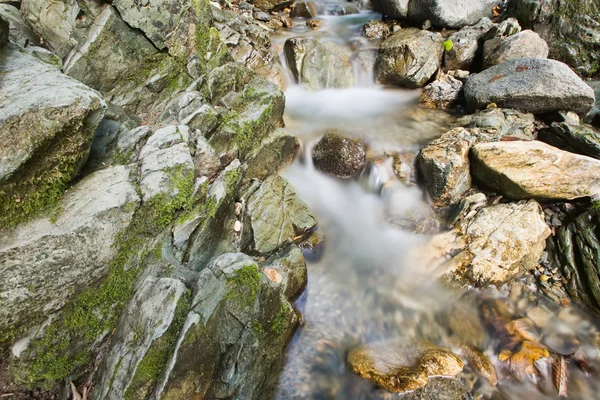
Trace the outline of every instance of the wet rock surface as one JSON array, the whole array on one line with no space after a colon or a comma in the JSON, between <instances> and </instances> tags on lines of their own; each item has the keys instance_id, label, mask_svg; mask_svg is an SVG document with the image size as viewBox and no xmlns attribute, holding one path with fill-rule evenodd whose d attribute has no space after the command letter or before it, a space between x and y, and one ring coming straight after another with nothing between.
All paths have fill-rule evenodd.
<instances>
[{"instance_id":1,"label":"wet rock surface","mask_svg":"<svg viewBox=\"0 0 600 400\"><path fill-rule=\"evenodd\" d=\"M543 59L548 57L549 51L547 43L536 33L530 30L526 30L505 38L497 38L491 39L485 42L483 51L484 63L484 68L488 68L513 59L528 58L536 58Z\"/></svg>"},{"instance_id":2,"label":"wet rock surface","mask_svg":"<svg viewBox=\"0 0 600 400\"><path fill-rule=\"evenodd\" d=\"M335 132L328 132L321 138L312 151L312 159L316 168L321 171L335 176L347 178L353 176L363 168L365 164L365 145L363 141L359 139L345 137Z\"/></svg>"},{"instance_id":3,"label":"wet rock surface","mask_svg":"<svg viewBox=\"0 0 600 400\"><path fill-rule=\"evenodd\" d=\"M421 22L429 19L432 25L451 28L474 24L484 17L492 17L493 8L502 2L495 0L462 0L455 2L449 2L445 0L409 0L407 17L411 20Z\"/></svg>"}]
</instances>

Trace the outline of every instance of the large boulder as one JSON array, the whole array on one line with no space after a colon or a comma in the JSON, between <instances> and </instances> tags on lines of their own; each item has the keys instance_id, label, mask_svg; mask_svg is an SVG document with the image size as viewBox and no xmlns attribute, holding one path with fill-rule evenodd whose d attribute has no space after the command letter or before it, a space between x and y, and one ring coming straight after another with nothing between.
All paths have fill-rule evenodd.
<instances>
[{"instance_id":1,"label":"large boulder","mask_svg":"<svg viewBox=\"0 0 600 400\"><path fill-rule=\"evenodd\" d=\"M282 178L277 176L273 176L266 179L255 193L249 199L247 205L247 222L245 223L250 229L252 239L249 245L250 250L260 254L268 254L279 248L289 245L303 236L316 226L317 220L302 200L298 197L290 184Z\"/></svg>"},{"instance_id":2,"label":"large boulder","mask_svg":"<svg viewBox=\"0 0 600 400\"><path fill-rule=\"evenodd\" d=\"M38 46L40 43L39 35L36 34L23 19L20 10L11 4L0 2L0 16L9 23L9 37L12 42L24 48L28 45L31 46Z\"/></svg>"},{"instance_id":3,"label":"large boulder","mask_svg":"<svg viewBox=\"0 0 600 400\"><path fill-rule=\"evenodd\" d=\"M315 168L320 171L336 176L346 178L353 176L361 170L365 164L365 145L362 140L355 138L347 138L335 132L327 132L319 141L312 151L312 158Z\"/></svg>"},{"instance_id":4,"label":"large boulder","mask_svg":"<svg viewBox=\"0 0 600 400\"><path fill-rule=\"evenodd\" d=\"M0 297L2 301L0 312L0 337L5 338L20 334L24 329L43 321L51 314L63 307L65 302L75 294L98 282L106 273L109 263L116 253L115 241L118 234L128 226L139 200L134 184L131 180L131 168L126 166L115 166L93 173L69 190L60 205L60 211L49 217L38 219L10 230L3 230L0 235Z\"/></svg>"},{"instance_id":5,"label":"large boulder","mask_svg":"<svg viewBox=\"0 0 600 400\"><path fill-rule=\"evenodd\" d=\"M80 10L77 0L23 0L20 8L23 18L40 37L44 38L45 42L52 51L62 58L66 57L73 48L77 45L77 40L72 36L76 27L76 20Z\"/></svg>"},{"instance_id":6,"label":"large boulder","mask_svg":"<svg viewBox=\"0 0 600 400\"><path fill-rule=\"evenodd\" d=\"M550 234L550 230L546 224L542 209L536 201L530 200L517 203L499 204L471 212L474 216L461 221L450 231L433 237L423 253L428 260L427 262L435 273L465 286L470 285L481 287L490 284L502 284L537 266L544 250L547 238Z\"/></svg>"},{"instance_id":7,"label":"large boulder","mask_svg":"<svg viewBox=\"0 0 600 400\"><path fill-rule=\"evenodd\" d=\"M3 144L0 148L0 226L11 226L55 204L61 197L68 184L77 174L88 157L94 133L103 117L106 105L100 94L77 81L61 73L53 66L46 64L14 47L9 47L0 54L0 74L2 78L0 106L4 110L0 116L0 140Z\"/></svg>"},{"instance_id":8,"label":"large boulder","mask_svg":"<svg viewBox=\"0 0 600 400\"><path fill-rule=\"evenodd\" d=\"M471 110L483 108L492 103L504 108L513 108L532 113L544 113L562 110L570 110L583 114L587 113L593 106L595 99L594 91L587 85L566 65L558 61L543 59L515 59L490 68L478 74L470 76L464 88L467 107Z\"/></svg>"},{"instance_id":9,"label":"large boulder","mask_svg":"<svg viewBox=\"0 0 600 400\"><path fill-rule=\"evenodd\" d=\"M296 81L308 89L315 91L330 88L342 88L354 86L354 78L351 59L353 53L346 47L330 41L305 38L289 38L284 45L284 52L287 63Z\"/></svg>"},{"instance_id":10,"label":"large boulder","mask_svg":"<svg viewBox=\"0 0 600 400\"><path fill-rule=\"evenodd\" d=\"M568 64L579 74L586 77L597 75L600 67L600 28L597 22L600 18L600 4L595 0L564 1L556 0L510 0L508 3L509 13L517 17L522 25L537 32L550 45L550 57Z\"/></svg>"},{"instance_id":11,"label":"large boulder","mask_svg":"<svg viewBox=\"0 0 600 400\"><path fill-rule=\"evenodd\" d=\"M548 58L549 48L545 40L536 33L530 30L526 30L505 38L500 37L491 39L485 42L484 47L484 68L488 68L502 63L509 60L524 58Z\"/></svg>"},{"instance_id":12,"label":"large boulder","mask_svg":"<svg viewBox=\"0 0 600 400\"><path fill-rule=\"evenodd\" d=\"M561 150L538 141L524 142L520 141L477 144L471 151L472 173L478 182L497 191L506 197L514 199L532 198L561 200L595 196L600 194L600 161L589 157L578 155Z\"/></svg>"},{"instance_id":13,"label":"large boulder","mask_svg":"<svg viewBox=\"0 0 600 400\"><path fill-rule=\"evenodd\" d=\"M385 15L397 19L406 17L408 13L408 9L410 0L373 0L372 3L374 9Z\"/></svg>"},{"instance_id":14,"label":"large boulder","mask_svg":"<svg viewBox=\"0 0 600 400\"><path fill-rule=\"evenodd\" d=\"M488 18L484 18L475 25L464 27L459 31L452 34L449 38L452 44L452 48L444 53L444 67L447 71L454 70L471 70L473 64L476 58L479 48L479 42L493 25L492 21Z\"/></svg>"},{"instance_id":15,"label":"large boulder","mask_svg":"<svg viewBox=\"0 0 600 400\"><path fill-rule=\"evenodd\" d=\"M429 19L433 25L442 27L455 28L460 28L467 25L473 25L483 17L493 18L493 7L500 5L502 1L496 0L410 0L408 6L408 11L407 15L408 19L417 22L422 22Z\"/></svg>"},{"instance_id":16,"label":"large boulder","mask_svg":"<svg viewBox=\"0 0 600 400\"><path fill-rule=\"evenodd\" d=\"M443 38L441 34L413 28L408 28L400 31L391 36L381 44L377 58L376 65L377 80L384 84L390 84L410 88L421 87L427 83L440 67L443 51Z\"/></svg>"}]
</instances>

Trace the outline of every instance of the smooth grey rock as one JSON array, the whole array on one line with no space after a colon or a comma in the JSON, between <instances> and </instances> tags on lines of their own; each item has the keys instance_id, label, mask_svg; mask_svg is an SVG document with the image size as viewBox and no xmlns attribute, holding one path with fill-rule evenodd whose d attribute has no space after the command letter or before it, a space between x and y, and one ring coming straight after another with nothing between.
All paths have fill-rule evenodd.
<instances>
[{"instance_id":1,"label":"smooth grey rock","mask_svg":"<svg viewBox=\"0 0 600 400\"><path fill-rule=\"evenodd\" d=\"M46 205L43 199L50 201L57 200L58 194L65 190L68 182L75 177L88 157L94 133L104 114L106 106L100 94L60 72L54 67L40 61L11 44L0 53L0 73L2 80L0 91L0 141L3 145L0 149L0 191L4 192L0 199L0 225L8 225L6 219L19 217L22 213L31 214L31 206L42 210Z\"/></svg>"},{"instance_id":2,"label":"smooth grey rock","mask_svg":"<svg viewBox=\"0 0 600 400\"><path fill-rule=\"evenodd\" d=\"M201 272L194 291L193 310L189 313L163 381L155 389L156 398L172 400L199 396L205 398L259 398L261 388L268 374L282 359L285 345L299 322L285 292L284 281L272 280L273 274L261 268L252 258L240 253L220 255ZM287 268L282 262L281 267Z\"/></svg>"},{"instance_id":3,"label":"smooth grey rock","mask_svg":"<svg viewBox=\"0 0 600 400\"><path fill-rule=\"evenodd\" d=\"M284 46L284 50L287 62L296 81L302 84L305 88L315 91L330 88L344 88L353 86L354 80L351 58L353 53L345 46L339 45L331 41L306 38L292 38L287 40Z\"/></svg>"},{"instance_id":4,"label":"smooth grey rock","mask_svg":"<svg viewBox=\"0 0 600 400\"><path fill-rule=\"evenodd\" d=\"M215 108L209 104L205 104L181 121L181 124L186 125L193 131L199 131L202 136L209 138L219 125L220 120L219 114Z\"/></svg>"},{"instance_id":5,"label":"smooth grey rock","mask_svg":"<svg viewBox=\"0 0 600 400\"><path fill-rule=\"evenodd\" d=\"M190 183L194 176L194 166L189 145L190 137L188 128L184 125L170 126L157 130L148 140L140 152L140 188L145 202L153 197L162 194L171 198L180 193L178 186L182 181Z\"/></svg>"},{"instance_id":6,"label":"smooth grey rock","mask_svg":"<svg viewBox=\"0 0 600 400\"><path fill-rule=\"evenodd\" d=\"M149 136L153 132L149 126L141 126L136 128L129 130L120 135L119 136L117 142L117 148L120 152L125 153L134 151L137 145L143 140Z\"/></svg>"},{"instance_id":7,"label":"smooth grey rock","mask_svg":"<svg viewBox=\"0 0 600 400\"><path fill-rule=\"evenodd\" d=\"M296 1L290 12L290 17L295 18L315 18L319 13L319 9L316 3L311 1Z\"/></svg>"},{"instance_id":8,"label":"smooth grey rock","mask_svg":"<svg viewBox=\"0 0 600 400\"><path fill-rule=\"evenodd\" d=\"M31 28L24 21L19 10L11 4L4 4L0 3L0 16L9 23L9 36L11 41L19 46L24 47L27 45L39 45L39 36L35 34Z\"/></svg>"},{"instance_id":9,"label":"smooth grey rock","mask_svg":"<svg viewBox=\"0 0 600 400\"><path fill-rule=\"evenodd\" d=\"M531 198L561 200L570 200L585 197L591 197L600 194L600 161L592 158L567 152L538 141L515 141L511 142L487 143L475 145L471 151L472 172L478 182L497 191L508 198L515 199Z\"/></svg>"},{"instance_id":10,"label":"smooth grey rock","mask_svg":"<svg viewBox=\"0 0 600 400\"><path fill-rule=\"evenodd\" d=\"M420 98L420 105L429 108L438 108L447 109L456 107L462 98L463 83L460 81L449 75L444 75L439 79L424 87Z\"/></svg>"},{"instance_id":11,"label":"smooth grey rock","mask_svg":"<svg viewBox=\"0 0 600 400\"><path fill-rule=\"evenodd\" d=\"M466 287L482 287L492 284L502 284L536 267L545 247L547 238L551 232L545 222L543 210L535 200L529 200L516 203L499 204L483 208L470 218L464 219L451 231L434 236L423 250L424 260L434 275L441 275Z\"/></svg>"},{"instance_id":12,"label":"smooth grey rock","mask_svg":"<svg viewBox=\"0 0 600 400\"><path fill-rule=\"evenodd\" d=\"M408 28L395 33L383 42L380 46L376 64L377 80L384 84L390 84L410 88L422 87L435 73L440 68L443 51L443 38L441 34L412 28Z\"/></svg>"},{"instance_id":13,"label":"smooth grey rock","mask_svg":"<svg viewBox=\"0 0 600 400\"><path fill-rule=\"evenodd\" d=\"M469 25L473 25L483 17L492 18L493 14L492 12L494 7L501 4L502 0L410 0L408 4L408 8L407 19L417 22L422 22L429 19L433 25L437 26L453 28L460 28Z\"/></svg>"},{"instance_id":14,"label":"smooth grey rock","mask_svg":"<svg viewBox=\"0 0 600 400\"><path fill-rule=\"evenodd\" d=\"M28 53L39 60L54 67L59 70L63 69L62 68L62 60L56 55L48 50L41 47L33 46L29 46L21 50Z\"/></svg>"},{"instance_id":15,"label":"smooth grey rock","mask_svg":"<svg viewBox=\"0 0 600 400\"><path fill-rule=\"evenodd\" d=\"M447 71L454 70L470 70L476 57L479 47L479 41L493 25L489 18L484 18L473 26L468 26L453 34L448 38L452 43L452 49L444 53L444 66Z\"/></svg>"},{"instance_id":16,"label":"smooth grey rock","mask_svg":"<svg viewBox=\"0 0 600 400\"><path fill-rule=\"evenodd\" d=\"M248 158L246 162L247 166L245 176L245 180L254 179L264 180L269 176L274 174L280 169L292 163L297 152L300 146L296 137L287 130L283 129L276 129L274 132L264 139L260 145Z\"/></svg>"},{"instance_id":17,"label":"smooth grey rock","mask_svg":"<svg viewBox=\"0 0 600 400\"><path fill-rule=\"evenodd\" d=\"M547 58L549 51L548 44L536 33L530 30L526 30L506 38L497 38L486 41L484 45L484 68L488 68L502 63L509 60L524 58Z\"/></svg>"},{"instance_id":18,"label":"smooth grey rock","mask_svg":"<svg viewBox=\"0 0 600 400\"><path fill-rule=\"evenodd\" d=\"M149 394L152 389L147 387L157 381L159 376L148 376L148 371L141 371L144 362L161 363L165 364L143 366L157 372L156 375L164 368L175 345L173 338L177 337L182 326L174 327L177 307L187 290L186 286L180 281L172 278L158 278L150 276L143 280L121 317L109 352L103 359L98 391L94 396L95 399L125 399L130 392L138 395ZM156 359L156 354L161 355L163 359ZM188 313L185 309L179 313ZM168 331L173 328L175 332Z\"/></svg>"},{"instance_id":19,"label":"smooth grey rock","mask_svg":"<svg viewBox=\"0 0 600 400\"><path fill-rule=\"evenodd\" d=\"M72 36L76 25L76 19L80 10L76 0L23 0L20 9L23 18L39 36L43 38L45 42L52 51L62 58L66 57L73 48L77 45L77 40Z\"/></svg>"},{"instance_id":20,"label":"smooth grey rock","mask_svg":"<svg viewBox=\"0 0 600 400\"><path fill-rule=\"evenodd\" d=\"M353 176L363 168L365 164L366 149L363 141L359 139L345 137L335 132L327 132L319 141L313 149L311 154L314 165L317 170L336 176L345 178Z\"/></svg>"},{"instance_id":21,"label":"smooth grey rock","mask_svg":"<svg viewBox=\"0 0 600 400\"><path fill-rule=\"evenodd\" d=\"M374 0L372 3L375 10L376 10L383 14L395 19L403 18L407 16L409 7L410 0Z\"/></svg>"},{"instance_id":22,"label":"smooth grey rock","mask_svg":"<svg viewBox=\"0 0 600 400\"><path fill-rule=\"evenodd\" d=\"M282 178L277 176L271 176L264 181L260 187L248 200L247 209L248 224L251 228L253 240L250 249L260 254L267 254L291 244L297 237L305 234L317 224L317 220L305 204L297 196L290 184Z\"/></svg>"},{"instance_id":23,"label":"smooth grey rock","mask_svg":"<svg viewBox=\"0 0 600 400\"><path fill-rule=\"evenodd\" d=\"M579 78L567 65L555 60L539 59L518 59L508 61L477 74L470 76L464 88L467 107L471 110L485 107L492 102L503 108L514 108L522 111L536 113L544 113L562 110L571 110L581 114L587 113L592 107L595 100L594 91Z\"/></svg>"},{"instance_id":24,"label":"smooth grey rock","mask_svg":"<svg viewBox=\"0 0 600 400\"><path fill-rule=\"evenodd\" d=\"M110 261L115 256L117 249L113 244L117 235L127 227L139 202L139 198L130 176L132 172L128 166L115 166L96 172L85 178L70 189L61 203L61 209L54 222L47 218L41 218L11 230L4 230L0 236L0 297L2 304L0 311L0 332L7 333L7 329L17 331L23 327L41 322L54 312L58 311L71 296L100 281L106 272Z\"/></svg>"}]
</instances>

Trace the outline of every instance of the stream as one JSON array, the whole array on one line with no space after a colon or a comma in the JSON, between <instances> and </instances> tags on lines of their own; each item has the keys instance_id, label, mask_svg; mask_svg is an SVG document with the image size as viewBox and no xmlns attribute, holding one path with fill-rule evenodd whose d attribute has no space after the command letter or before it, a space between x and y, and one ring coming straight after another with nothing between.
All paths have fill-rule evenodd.
<instances>
[{"instance_id":1,"label":"stream","mask_svg":"<svg viewBox=\"0 0 600 400\"><path fill-rule=\"evenodd\" d=\"M374 83L373 75L362 67L357 56L354 71L355 87L311 92L294 83L290 73L287 77L285 126L298 137L302 148L295 163L282 173L318 217L323 242L317 251L308 255L308 287L295 304L302 314L303 322L288 346L286 360L279 375L273 378L265 397L281 399L397 399L526 398L530 399L559 398L552 381L551 363L535 362L535 354L528 354L505 336L504 325L516 327L510 333L562 355L568 367L568 398L599 398L600 383L588 377L598 365L600 336L595 318L574 306L562 307L538 292L532 275L502 288L490 288L461 295L439 284L415 253L429 239L398 223L429 213L424 193L415 185L395 179L389 155L393 153L416 153L422 146L448 129L455 117L442 112L418 108L418 91L385 88ZM466 362L464 370L455 378L432 378L425 388L406 394L393 394L380 389L351 371L346 360L348 352L357 345L398 338L408 343L428 342L460 353L466 344L478 347L497 369L498 386L482 378L472 363ZM359 137L368 144L368 159L382 160L368 165L357 178L348 180L335 179L319 172L312 166L310 150L327 129L337 129L347 136ZM272 39L275 49L281 53L285 40L291 37L313 37L345 44L355 51L375 54L377 46L361 37L361 28L367 21L381 17L370 10L358 14L342 16L320 15L322 26L314 32L297 19L292 30L278 31ZM333 3L322 2L322 10L331 9Z\"/></svg>"}]
</instances>

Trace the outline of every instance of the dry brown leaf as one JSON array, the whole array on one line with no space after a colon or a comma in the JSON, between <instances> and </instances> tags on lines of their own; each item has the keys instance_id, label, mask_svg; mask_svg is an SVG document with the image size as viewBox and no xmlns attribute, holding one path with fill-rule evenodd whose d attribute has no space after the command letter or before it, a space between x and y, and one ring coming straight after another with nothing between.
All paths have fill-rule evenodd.
<instances>
[{"instance_id":1,"label":"dry brown leaf","mask_svg":"<svg viewBox=\"0 0 600 400\"><path fill-rule=\"evenodd\" d=\"M525 374L529 375L535 373L534 363L540 359L549 357L550 355L547 349L541 345L528 341L524 341L521 346L517 351L503 350L498 357L500 361L508 362L511 371L516 377L520 377Z\"/></svg>"},{"instance_id":2,"label":"dry brown leaf","mask_svg":"<svg viewBox=\"0 0 600 400\"><path fill-rule=\"evenodd\" d=\"M507 330L514 340L518 342L523 341L537 342L539 339L538 335L535 332L535 327L532 321L525 318L512 321L506 325Z\"/></svg>"},{"instance_id":3,"label":"dry brown leaf","mask_svg":"<svg viewBox=\"0 0 600 400\"><path fill-rule=\"evenodd\" d=\"M498 75L496 76L491 79L490 79L489 83L492 83L502 78L504 76L502 75Z\"/></svg>"},{"instance_id":4,"label":"dry brown leaf","mask_svg":"<svg viewBox=\"0 0 600 400\"><path fill-rule=\"evenodd\" d=\"M492 12L494 17L498 17L501 13L501 6L500 8L497 4L495 7L494 5Z\"/></svg>"},{"instance_id":5,"label":"dry brown leaf","mask_svg":"<svg viewBox=\"0 0 600 400\"><path fill-rule=\"evenodd\" d=\"M557 390L560 397L567 397L567 381L568 377L567 372L567 362L565 358L561 355L557 354L553 356L552 369L552 376L554 385Z\"/></svg>"}]
</instances>

